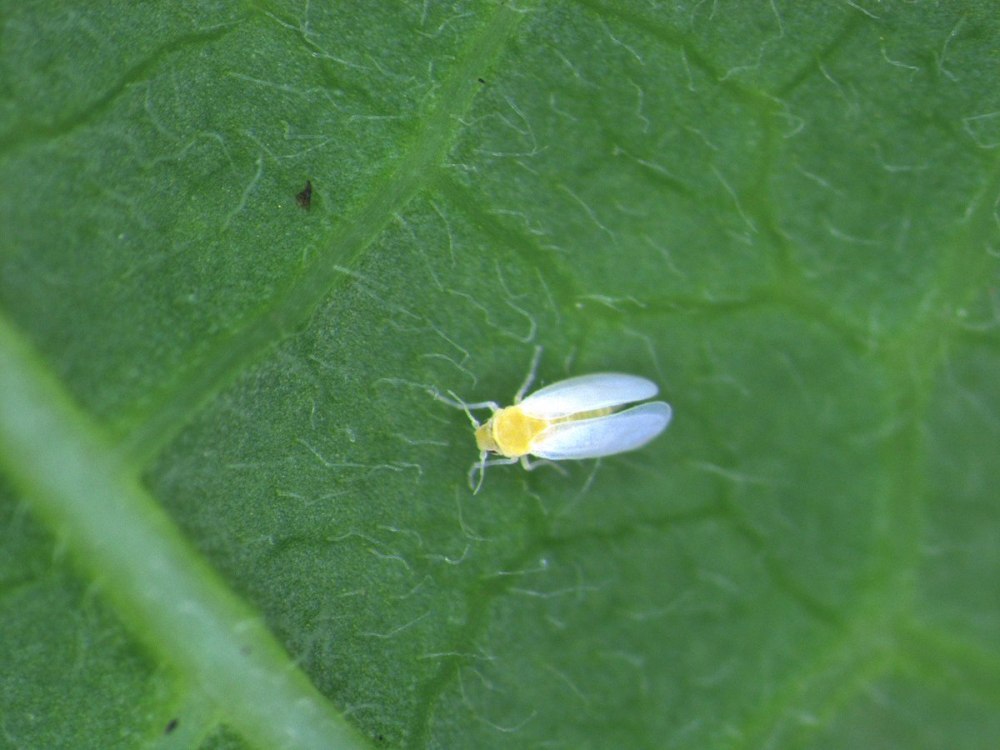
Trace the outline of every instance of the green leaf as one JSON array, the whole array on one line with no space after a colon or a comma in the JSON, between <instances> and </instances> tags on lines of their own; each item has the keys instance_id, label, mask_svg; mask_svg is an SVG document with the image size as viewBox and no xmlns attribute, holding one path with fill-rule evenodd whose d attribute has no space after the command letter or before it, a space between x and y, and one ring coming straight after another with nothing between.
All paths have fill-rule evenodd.
<instances>
[{"instance_id":1,"label":"green leaf","mask_svg":"<svg viewBox=\"0 0 1000 750\"><path fill-rule=\"evenodd\" d=\"M994 84L1000 21L991 2L679 3L667 5L589 1L581 4L179 3L0 3L0 736L0 747L155 747L980 748L1000 745L1000 386L1000 92ZM606 369L652 377L676 412L668 433L636 453L528 471L492 466L477 496L466 485L476 451L467 418L434 395L509 403L540 344L539 384ZM296 199L309 180L310 206Z\"/></svg>"}]
</instances>

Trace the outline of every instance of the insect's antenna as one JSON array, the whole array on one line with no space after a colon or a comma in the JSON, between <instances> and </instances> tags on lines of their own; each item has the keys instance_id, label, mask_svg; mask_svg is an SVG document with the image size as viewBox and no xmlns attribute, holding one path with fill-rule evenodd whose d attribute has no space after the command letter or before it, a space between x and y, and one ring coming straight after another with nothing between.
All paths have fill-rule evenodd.
<instances>
[{"instance_id":1,"label":"insect's antenna","mask_svg":"<svg viewBox=\"0 0 1000 750\"><path fill-rule=\"evenodd\" d=\"M536 345L528 372L524 381L514 396L513 403L518 404L521 400L525 393L531 385L535 378L543 349L542 345Z\"/></svg>"}]
</instances>

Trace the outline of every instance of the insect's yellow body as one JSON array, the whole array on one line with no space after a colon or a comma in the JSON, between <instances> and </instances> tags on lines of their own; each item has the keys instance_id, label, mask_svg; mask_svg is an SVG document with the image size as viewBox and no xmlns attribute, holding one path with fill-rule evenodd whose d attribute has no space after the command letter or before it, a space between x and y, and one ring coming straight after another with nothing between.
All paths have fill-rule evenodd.
<instances>
[{"instance_id":1,"label":"insect's yellow body","mask_svg":"<svg viewBox=\"0 0 1000 750\"><path fill-rule=\"evenodd\" d=\"M477 446L481 452L492 452L508 458L518 458L532 453L532 444L536 437L552 424L563 422L580 420L610 414L613 410L608 408L586 411L562 417L550 419L542 419L529 416L524 413L520 406L516 405L499 409L483 424L476 428L475 435Z\"/></svg>"}]
</instances>

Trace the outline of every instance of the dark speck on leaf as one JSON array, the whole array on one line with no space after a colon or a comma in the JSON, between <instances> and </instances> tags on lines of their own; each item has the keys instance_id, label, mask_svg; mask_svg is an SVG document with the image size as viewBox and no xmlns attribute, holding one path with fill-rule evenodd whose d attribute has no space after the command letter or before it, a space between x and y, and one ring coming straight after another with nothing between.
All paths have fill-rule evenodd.
<instances>
[{"instance_id":1,"label":"dark speck on leaf","mask_svg":"<svg viewBox=\"0 0 1000 750\"><path fill-rule=\"evenodd\" d=\"M486 84L486 80L480 77L480 78L477 79L480 84Z\"/></svg>"},{"instance_id":2,"label":"dark speck on leaf","mask_svg":"<svg viewBox=\"0 0 1000 750\"><path fill-rule=\"evenodd\" d=\"M177 727L180 721L176 718L172 718L167 724L164 730L164 734L169 734L173 732Z\"/></svg>"},{"instance_id":3,"label":"dark speck on leaf","mask_svg":"<svg viewBox=\"0 0 1000 750\"><path fill-rule=\"evenodd\" d=\"M308 210L311 206L312 190L312 185L310 180L306 180L304 189L296 195L296 201L300 207Z\"/></svg>"}]
</instances>

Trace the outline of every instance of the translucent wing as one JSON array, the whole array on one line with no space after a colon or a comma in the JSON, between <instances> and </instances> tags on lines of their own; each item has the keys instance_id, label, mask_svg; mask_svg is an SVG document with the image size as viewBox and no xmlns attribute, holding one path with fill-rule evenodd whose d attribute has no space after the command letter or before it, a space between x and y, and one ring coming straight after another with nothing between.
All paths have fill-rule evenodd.
<instances>
[{"instance_id":1,"label":"translucent wing","mask_svg":"<svg viewBox=\"0 0 1000 750\"><path fill-rule=\"evenodd\" d=\"M605 456L633 450L642 446L660 434L670 422L672 410L666 402L649 402L609 415L583 420L562 422L549 426L538 435L532 443L530 451L532 455L552 460L583 459Z\"/></svg>"},{"instance_id":2,"label":"translucent wing","mask_svg":"<svg viewBox=\"0 0 1000 750\"><path fill-rule=\"evenodd\" d=\"M591 410L617 406L650 398L657 394L659 388L648 379L633 375L617 373L597 373L567 379L544 387L526 397L519 405L524 413L529 416L544 419L552 419Z\"/></svg>"}]
</instances>

